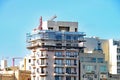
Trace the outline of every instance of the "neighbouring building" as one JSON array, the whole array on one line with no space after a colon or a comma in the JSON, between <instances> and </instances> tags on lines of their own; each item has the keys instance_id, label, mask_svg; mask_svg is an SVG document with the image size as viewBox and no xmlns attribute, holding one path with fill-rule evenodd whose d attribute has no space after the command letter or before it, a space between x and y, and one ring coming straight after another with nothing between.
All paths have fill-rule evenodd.
<instances>
[{"instance_id":1,"label":"neighbouring building","mask_svg":"<svg viewBox=\"0 0 120 80\"><path fill-rule=\"evenodd\" d=\"M22 70L16 69L18 70L15 69L11 70L13 69L9 67L7 68L3 69L5 70L0 71L0 80L31 80L31 75L30 77L31 73L30 71Z\"/></svg>"},{"instance_id":2,"label":"neighbouring building","mask_svg":"<svg viewBox=\"0 0 120 80\"><path fill-rule=\"evenodd\" d=\"M32 74L31 75L31 79L34 80L79 80L79 63L78 65L79 57L79 53L83 53L84 47L84 46L83 42L85 41L84 38L85 34L82 32L78 32L78 24L77 22L73 22L55 21L47 21L42 23L42 21L40 21L40 26L36 29L34 29L31 33L27 33L27 48L29 51L30 52L21 63L20 68L26 70L30 70Z\"/></svg>"},{"instance_id":3,"label":"neighbouring building","mask_svg":"<svg viewBox=\"0 0 120 80\"><path fill-rule=\"evenodd\" d=\"M80 80L108 80L109 76L108 75L109 73L108 68L108 64L106 60L105 62L105 54L103 54L103 49L101 47L101 43L98 39L96 42L93 38L94 41L90 43L94 45L92 45L91 49L88 50L92 50L93 51L90 51L91 52L93 53L83 53L79 54L79 56L80 62L79 60L80 68L79 66L80 70L79 68L80 72L80 73L79 77L80 75ZM92 49L92 48L93 47L95 48L93 50ZM97 43L95 44L92 43ZM90 39L89 41L91 41ZM87 43L87 40L86 41Z\"/></svg>"},{"instance_id":4,"label":"neighbouring building","mask_svg":"<svg viewBox=\"0 0 120 80\"><path fill-rule=\"evenodd\" d=\"M97 37L93 37L89 38L85 38L86 42L84 45L87 46L84 51L87 53L92 52L92 50L94 50L96 48L98 40L99 41L101 42L101 47L103 50L104 55L105 53L105 59L108 63L108 67L110 75L111 74L120 74L120 41L119 40L107 39L100 39Z\"/></svg>"},{"instance_id":5,"label":"neighbouring building","mask_svg":"<svg viewBox=\"0 0 120 80\"><path fill-rule=\"evenodd\" d=\"M80 70L79 68L80 72L80 76L79 74L80 77L80 80L108 80L108 65L106 61L104 59L104 54L102 53L91 53L93 54L89 53L82 53L78 55L80 55L80 59L79 57L80 61Z\"/></svg>"}]
</instances>

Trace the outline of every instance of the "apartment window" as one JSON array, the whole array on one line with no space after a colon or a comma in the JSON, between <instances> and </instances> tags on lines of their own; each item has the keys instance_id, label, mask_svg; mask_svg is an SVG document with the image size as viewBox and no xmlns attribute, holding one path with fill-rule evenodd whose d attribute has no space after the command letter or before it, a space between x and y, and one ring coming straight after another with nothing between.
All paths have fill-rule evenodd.
<instances>
[{"instance_id":1,"label":"apartment window","mask_svg":"<svg viewBox=\"0 0 120 80\"><path fill-rule=\"evenodd\" d=\"M60 65L62 65L62 60L58 59L56 61L55 59L55 64Z\"/></svg>"},{"instance_id":2,"label":"apartment window","mask_svg":"<svg viewBox=\"0 0 120 80\"><path fill-rule=\"evenodd\" d=\"M71 68L69 67L66 68L66 73L70 74L71 72Z\"/></svg>"},{"instance_id":3,"label":"apartment window","mask_svg":"<svg viewBox=\"0 0 120 80\"><path fill-rule=\"evenodd\" d=\"M62 73L63 71L64 70L60 67L56 67L55 69L55 73Z\"/></svg>"},{"instance_id":4,"label":"apartment window","mask_svg":"<svg viewBox=\"0 0 120 80\"><path fill-rule=\"evenodd\" d=\"M39 60L36 61L39 66Z\"/></svg>"},{"instance_id":5,"label":"apartment window","mask_svg":"<svg viewBox=\"0 0 120 80\"><path fill-rule=\"evenodd\" d=\"M70 52L66 52L66 56L70 57L71 53Z\"/></svg>"},{"instance_id":6,"label":"apartment window","mask_svg":"<svg viewBox=\"0 0 120 80\"><path fill-rule=\"evenodd\" d=\"M62 52L55 52L55 56L60 57L62 56Z\"/></svg>"},{"instance_id":7,"label":"apartment window","mask_svg":"<svg viewBox=\"0 0 120 80\"><path fill-rule=\"evenodd\" d=\"M85 65L85 69L87 72L91 72L95 70L94 67L95 66L89 65Z\"/></svg>"},{"instance_id":8,"label":"apartment window","mask_svg":"<svg viewBox=\"0 0 120 80\"><path fill-rule=\"evenodd\" d=\"M71 77L70 76L66 76L66 80L71 80Z\"/></svg>"},{"instance_id":9,"label":"apartment window","mask_svg":"<svg viewBox=\"0 0 120 80\"><path fill-rule=\"evenodd\" d=\"M31 63L31 59L29 59L28 62Z\"/></svg>"},{"instance_id":10,"label":"apartment window","mask_svg":"<svg viewBox=\"0 0 120 80\"><path fill-rule=\"evenodd\" d=\"M49 27L48 30L53 30L53 27Z\"/></svg>"},{"instance_id":11,"label":"apartment window","mask_svg":"<svg viewBox=\"0 0 120 80\"><path fill-rule=\"evenodd\" d=\"M120 48L117 48L117 53L120 53Z\"/></svg>"},{"instance_id":12,"label":"apartment window","mask_svg":"<svg viewBox=\"0 0 120 80\"><path fill-rule=\"evenodd\" d=\"M63 80L63 77L59 76L55 76L55 80Z\"/></svg>"},{"instance_id":13,"label":"apartment window","mask_svg":"<svg viewBox=\"0 0 120 80\"><path fill-rule=\"evenodd\" d=\"M67 32L65 31L69 32L69 27L63 26L59 26L59 31L60 31Z\"/></svg>"},{"instance_id":14,"label":"apartment window","mask_svg":"<svg viewBox=\"0 0 120 80\"><path fill-rule=\"evenodd\" d=\"M45 64L45 60L43 59L41 59L41 65L44 65Z\"/></svg>"},{"instance_id":15,"label":"apartment window","mask_svg":"<svg viewBox=\"0 0 120 80\"><path fill-rule=\"evenodd\" d=\"M117 67L120 67L120 62L117 62Z\"/></svg>"},{"instance_id":16,"label":"apartment window","mask_svg":"<svg viewBox=\"0 0 120 80\"><path fill-rule=\"evenodd\" d=\"M41 73L45 73L46 70L47 69L42 67L41 69Z\"/></svg>"},{"instance_id":17,"label":"apartment window","mask_svg":"<svg viewBox=\"0 0 120 80\"><path fill-rule=\"evenodd\" d=\"M106 65L101 65L100 68L100 72L106 72L107 70L107 69Z\"/></svg>"},{"instance_id":18,"label":"apartment window","mask_svg":"<svg viewBox=\"0 0 120 80\"><path fill-rule=\"evenodd\" d=\"M120 69L117 69L117 73L120 73Z\"/></svg>"},{"instance_id":19,"label":"apartment window","mask_svg":"<svg viewBox=\"0 0 120 80\"><path fill-rule=\"evenodd\" d=\"M91 62L95 62L94 63L96 62L96 58L91 58Z\"/></svg>"},{"instance_id":20,"label":"apartment window","mask_svg":"<svg viewBox=\"0 0 120 80\"><path fill-rule=\"evenodd\" d=\"M104 61L104 59L102 58L97 58L97 62L99 63L103 63Z\"/></svg>"},{"instance_id":21,"label":"apartment window","mask_svg":"<svg viewBox=\"0 0 120 80\"><path fill-rule=\"evenodd\" d=\"M31 70L31 66L29 66L29 70Z\"/></svg>"},{"instance_id":22,"label":"apartment window","mask_svg":"<svg viewBox=\"0 0 120 80\"><path fill-rule=\"evenodd\" d=\"M39 68L37 68L37 73L39 73Z\"/></svg>"},{"instance_id":23,"label":"apartment window","mask_svg":"<svg viewBox=\"0 0 120 80\"><path fill-rule=\"evenodd\" d=\"M75 32L77 32L77 28L75 28Z\"/></svg>"},{"instance_id":24,"label":"apartment window","mask_svg":"<svg viewBox=\"0 0 120 80\"><path fill-rule=\"evenodd\" d=\"M66 35L66 40L71 40L71 35Z\"/></svg>"},{"instance_id":25,"label":"apartment window","mask_svg":"<svg viewBox=\"0 0 120 80\"><path fill-rule=\"evenodd\" d=\"M62 40L62 34L56 34L56 40Z\"/></svg>"},{"instance_id":26,"label":"apartment window","mask_svg":"<svg viewBox=\"0 0 120 80\"><path fill-rule=\"evenodd\" d=\"M67 59L66 61L66 65L71 65L71 60Z\"/></svg>"}]
</instances>

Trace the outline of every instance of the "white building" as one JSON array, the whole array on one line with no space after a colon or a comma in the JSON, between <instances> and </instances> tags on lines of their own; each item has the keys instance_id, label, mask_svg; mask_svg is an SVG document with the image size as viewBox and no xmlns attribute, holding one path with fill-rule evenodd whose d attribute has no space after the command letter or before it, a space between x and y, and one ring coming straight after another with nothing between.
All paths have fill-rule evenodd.
<instances>
[{"instance_id":1,"label":"white building","mask_svg":"<svg viewBox=\"0 0 120 80\"><path fill-rule=\"evenodd\" d=\"M21 64L20 67L22 69L30 70L32 72L31 77L32 80L78 80L79 76L78 59L79 61L78 56L79 52L83 52L83 47L84 49L83 43L85 34L81 32L77 32L78 24L77 22L70 22L56 21L58 22L52 21L45 21L47 22L43 22L43 27L41 27L45 30L37 30L32 33L27 34L27 49L29 49L30 53L28 56L27 55Z\"/></svg>"}]
</instances>

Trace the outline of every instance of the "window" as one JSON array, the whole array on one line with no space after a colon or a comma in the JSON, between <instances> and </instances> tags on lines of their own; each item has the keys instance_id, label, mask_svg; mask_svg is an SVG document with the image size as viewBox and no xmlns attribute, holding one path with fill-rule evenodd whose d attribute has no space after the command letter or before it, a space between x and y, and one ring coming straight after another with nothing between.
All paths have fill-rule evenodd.
<instances>
[{"instance_id":1,"label":"window","mask_svg":"<svg viewBox=\"0 0 120 80\"><path fill-rule=\"evenodd\" d=\"M71 77L70 76L66 76L66 80L71 80Z\"/></svg>"},{"instance_id":2,"label":"window","mask_svg":"<svg viewBox=\"0 0 120 80\"><path fill-rule=\"evenodd\" d=\"M120 73L120 69L117 69L117 73Z\"/></svg>"},{"instance_id":3,"label":"window","mask_svg":"<svg viewBox=\"0 0 120 80\"><path fill-rule=\"evenodd\" d=\"M41 59L41 65L44 65L45 64L45 60L43 59Z\"/></svg>"},{"instance_id":4,"label":"window","mask_svg":"<svg viewBox=\"0 0 120 80\"><path fill-rule=\"evenodd\" d=\"M69 32L69 27L65 26L59 26L59 31L62 31L67 32L65 31Z\"/></svg>"},{"instance_id":5,"label":"window","mask_svg":"<svg viewBox=\"0 0 120 80\"><path fill-rule=\"evenodd\" d=\"M62 78L64 77L59 76L55 76L55 80L64 80Z\"/></svg>"},{"instance_id":6,"label":"window","mask_svg":"<svg viewBox=\"0 0 120 80\"><path fill-rule=\"evenodd\" d=\"M103 63L104 61L104 59L102 58L98 58L97 61L99 63Z\"/></svg>"},{"instance_id":7,"label":"window","mask_svg":"<svg viewBox=\"0 0 120 80\"><path fill-rule=\"evenodd\" d=\"M91 58L91 62L96 62L96 58Z\"/></svg>"},{"instance_id":8,"label":"window","mask_svg":"<svg viewBox=\"0 0 120 80\"><path fill-rule=\"evenodd\" d=\"M120 53L120 48L117 48L117 53Z\"/></svg>"},{"instance_id":9,"label":"window","mask_svg":"<svg viewBox=\"0 0 120 80\"><path fill-rule=\"evenodd\" d=\"M66 61L66 65L71 65L71 60L67 59Z\"/></svg>"},{"instance_id":10,"label":"window","mask_svg":"<svg viewBox=\"0 0 120 80\"><path fill-rule=\"evenodd\" d=\"M62 52L55 52L55 56L60 57L62 56Z\"/></svg>"},{"instance_id":11,"label":"window","mask_svg":"<svg viewBox=\"0 0 120 80\"><path fill-rule=\"evenodd\" d=\"M55 69L55 73L63 73L63 69L59 67L56 67Z\"/></svg>"},{"instance_id":12,"label":"window","mask_svg":"<svg viewBox=\"0 0 120 80\"><path fill-rule=\"evenodd\" d=\"M66 52L66 56L70 57L71 53L70 52Z\"/></svg>"},{"instance_id":13,"label":"window","mask_svg":"<svg viewBox=\"0 0 120 80\"><path fill-rule=\"evenodd\" d=\"M77 32L77 28L75 28L75 32Z\"/></svg>"},{"instance_id":14,"label":"window","mask_svg":"<svg viewBox=\"0 0 120 80\"><path fill-rule=\"evenodd\" d=\"M39 68L37 68L37 73L39 73Z\"/></svg>"},{"instance_id":15,"label":"window","mask_svg":"<svg viewBox=\"0 0 120 80\"><path fill-rule=\"evenodd\" d=\"M60 65L62 65L62 60L58 59L56 59L55 62L55 64Z\"/></svg>"},{"instance_id":16,"label":"window","mask_svg":"<svg viewBox=\"0 0 120 80\"><path fill-rule=\"evenodd\" d=\"M31 59L30 58L28 62L31 63Z\"/></svg>"},{"instance_id":17,"label":"window","mask_svg":"<svg viewBox=\"0 0 120 80\"><path fill-rule=\"evenodd\" d=\"M100 66L100 72L106 72L107 71L107 67L105 65L101 65L103 66Z\"/></svg>"},{"instance_id":18,"label":"window","mask_svg":"<svg viewBox=\"0 0 120 80\"><path fill-rule=\"evenodd\" d=\"M66 35L66 40L71 40L71 35Z\"/></svg>"},{"instance_id":19,"label":"window","mask_svg":"<svg viewBox=\"0 0 120 80\"><path fill-rule=\"evenodd\" d=\"M86 64L85 69L87 72L91 72L95 70L94 68L95 67L91 65L87 65Z\"/></svg>"},{"instance_id":20,"label":"window","mask_svg":"<svg viewBox=\"0 0 120 80\"><path fill-rule=\"evenodd\" d=\"M66 73L70 74L71 72L71 68L67 67L66 69Z\"/></svg>"},{"instance_id":21,"label":"window","mask_svg":"<svg viewBox=\"0 0 120 80\"><path fill-rule=\"evenodd\" d=\"M48 30L53 30L53 27L49 27Z\"/></svg>"},{"instance_id":22,"label":"window","mask_svg":"<svg viewBox=\"0 0 120 80\"><path fill-rule=\"evenodd\" d=\"M56 40L62 40L62 34L56 34Z\"/></svg>"}]
</instances>

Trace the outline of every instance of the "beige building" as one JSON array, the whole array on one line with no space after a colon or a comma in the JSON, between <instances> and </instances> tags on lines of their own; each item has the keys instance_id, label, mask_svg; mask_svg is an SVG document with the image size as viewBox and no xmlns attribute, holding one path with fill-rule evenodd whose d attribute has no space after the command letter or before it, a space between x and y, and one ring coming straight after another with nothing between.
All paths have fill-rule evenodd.
<instances>
[{"instance_id":1,"label":"beige building","mask_svg":"<svg viewBox=\"0 0 120 80\"><path fill-rule=\"evenodd\" d=\"M105 52L105 61L109 62L108 63L108 67L110 75L111 74L120 74L120 41L119 40L107 39L100 39L97 37L93 37L89 38L85 38L86 42L84 45L88 47L85 48L85 52L87 53L92 52L96 47L99 40L101 43L101 47L103 51L104 54Z\"/></svg>"},{"instance_id":2,"label":"beige building","mask_svg":"<svg viewBox=\"0 0 120 80\"><path fill-rule=\"evenodd\" d=\"M79 68L80 72L80 76L79 74L80 78L79 80L108 80L108 65L106 61L104 59L104 54L99 52L95 53L97 52L93 53L81 53L79 54L80 56L79 60L80 58L80 70Z\"/></svg>"},{"instance_id":3,"label":"beige building","mask_svg":"<svg viewBox=\"0 0 120 80\"><path fill-rule=\"evenodd\" d=\"M31 80L31 75L30 77L31 73L30 71L20 70L11 70L9 67L9 70L6 70L0 71L0 80Z\"/></svg>"},{"instance_id":4,"label":"beige building","mask_svg":"<svg viewBox=\"0 0 120 80\"><path fill-rule=\"evenodd\" d=\"M77 32L78 27L78 23L76 22L72 22L56 21L58 22L52 21L45 21L47 22L43 22L43 27L42 25L43 30L37 30L27 34L27 48L30 52L21 63L20 67L21 69L30 70L32 74L31 75L31 79L34 80L78 80L79 76L78 59L79 61L78 56L79 52L83 52L84 44L83 46L84 38L85 34L81 32Z\"/></svg>"}]
</instances>

